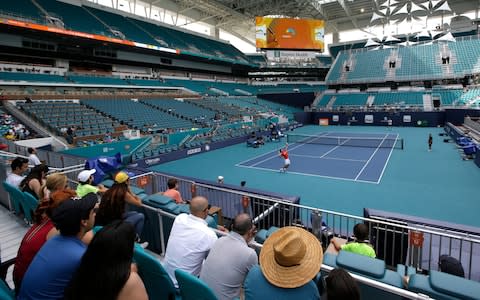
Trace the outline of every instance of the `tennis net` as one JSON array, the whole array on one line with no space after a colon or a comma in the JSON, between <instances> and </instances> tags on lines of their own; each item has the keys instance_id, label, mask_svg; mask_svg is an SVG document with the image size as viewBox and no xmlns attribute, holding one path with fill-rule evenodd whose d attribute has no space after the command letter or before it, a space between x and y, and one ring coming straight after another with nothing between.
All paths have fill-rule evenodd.
<instances>
[{"instance_id":1,"label":"tennis net","mask_svg":"<svg viewBox=\"0 0 480 300\"><path fill-rule=\"evenodd\" d=\"M318 144L325 145L347 146L354 147L379 148L387 148L404 149L404 142L402 138L392 137L381 138L363 137L349 137L327 136L318 136L298 134L289 134L287 137L287 142L290 143Z\"/></svg>"}]
</instances>

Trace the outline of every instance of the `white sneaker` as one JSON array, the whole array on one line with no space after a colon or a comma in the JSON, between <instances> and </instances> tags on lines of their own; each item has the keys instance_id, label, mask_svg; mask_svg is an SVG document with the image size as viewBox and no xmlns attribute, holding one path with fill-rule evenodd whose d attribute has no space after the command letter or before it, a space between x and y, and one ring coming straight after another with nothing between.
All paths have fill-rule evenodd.
<instances>
[{"instance_id":1,"label":"white sneaker","mask_svg":"<svg viewBox=\"0 0 480 300\"><path fill-rule=\"evenodd\" d=\"M148 246L150 244L146 241L142 243L139 243L140 247L143 247L141 248L146 249Z\"/></svg>"}]
</instances>

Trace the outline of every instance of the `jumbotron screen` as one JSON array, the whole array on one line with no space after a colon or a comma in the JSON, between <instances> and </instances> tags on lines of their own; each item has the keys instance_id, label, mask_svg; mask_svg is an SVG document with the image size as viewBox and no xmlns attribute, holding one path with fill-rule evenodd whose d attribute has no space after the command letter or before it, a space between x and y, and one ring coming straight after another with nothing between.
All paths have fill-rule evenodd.
<instances>
[{"instance_id":1,"label":"jumbotron screen","mask_svg":"<svg viewBox=\"0 0 480 300\"><path fill-rule=\"evenodd\" d=\"M264 17L256 17L256 47L263 49L290 49L315 50L323 52L324 48L324 20L308 19L276 18Z\"/></svg>"}]
</instances>

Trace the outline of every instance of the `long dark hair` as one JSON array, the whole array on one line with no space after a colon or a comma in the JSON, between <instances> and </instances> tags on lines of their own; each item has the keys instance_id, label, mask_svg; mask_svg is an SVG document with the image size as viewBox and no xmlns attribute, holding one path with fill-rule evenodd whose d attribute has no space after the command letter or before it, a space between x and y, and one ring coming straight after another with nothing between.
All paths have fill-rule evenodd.
<instances>
[{"instance_id":1,"label":"long dark hair","mask_svg":"<svg viewBox=\"0 0 480 300\"><path fill-rule=\"evenodd\" d=\"M41 186L42 184L43 175L47 174L49 170L48 166L43 164L41 164L32 168L30 172L22 181L19 186L23 191L32 179L37 179L39 182Z\"/></svg>"},{"instance_id":2,"label":"long dark hair","mask_svg":"<svg viewBox=\"0 0 480 300\"><path fill-rule=\"evenodd\" d=\"M107 190L102 197L96 216L95 223L97 225L105 225L110 223L115 220L119 220L123 218L124 213L126 204L125 199L128 189L127 183L114 183L112 187Z\"/></svg>"},{"instance_id":3,"label":"long dark hair","mask_svg":"<svg viewBox=\"0 0 480 300\"><path fill-rule=\"evenodd\" d=\"M328 275L325 280L326 283L327 299L332 300L357 300L361 299L360 292L359 288L356 282L348 272L340 268L338 268L331 271Z\"/></svg>"},{"instance_id":4,"label":"long dark hair","mask_svg":"<svg viewBox=\"0 0 480 300\"><path fill-rule=\"evenodd\" d=\"M134 227L129 223L119 220L111 223L103 228L95 235L82 258L81 263L65 290L64 299L69 300L89 300L94 299L111 300L115 300L127 281L130 275L133 256L135 233Z\"/></svg>"}]
</instances>

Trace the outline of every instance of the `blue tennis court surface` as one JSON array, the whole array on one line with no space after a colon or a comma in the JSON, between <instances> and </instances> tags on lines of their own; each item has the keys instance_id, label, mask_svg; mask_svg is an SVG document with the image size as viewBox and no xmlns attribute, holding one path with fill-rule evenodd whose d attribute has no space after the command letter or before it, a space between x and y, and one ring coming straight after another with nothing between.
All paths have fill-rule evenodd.
<instances>
[{"instance_id":1,"label":"blue tennis court surface","mask_svg":"<svg viewBox=\"0 0 480 300\"><path fill-rule=\"evenodd\" d=\"M287 172L308 176L313 176L378 184L382 177L398 138L398 134L392 133L383 134L367 133L352 133L324 132L318 135L297 138L300 142L289 144L289 157L292 162ZM236 164L236 166L277 172L283 165L283 160L278 154L278 149Z\"/></svg>"}]
</instances>

